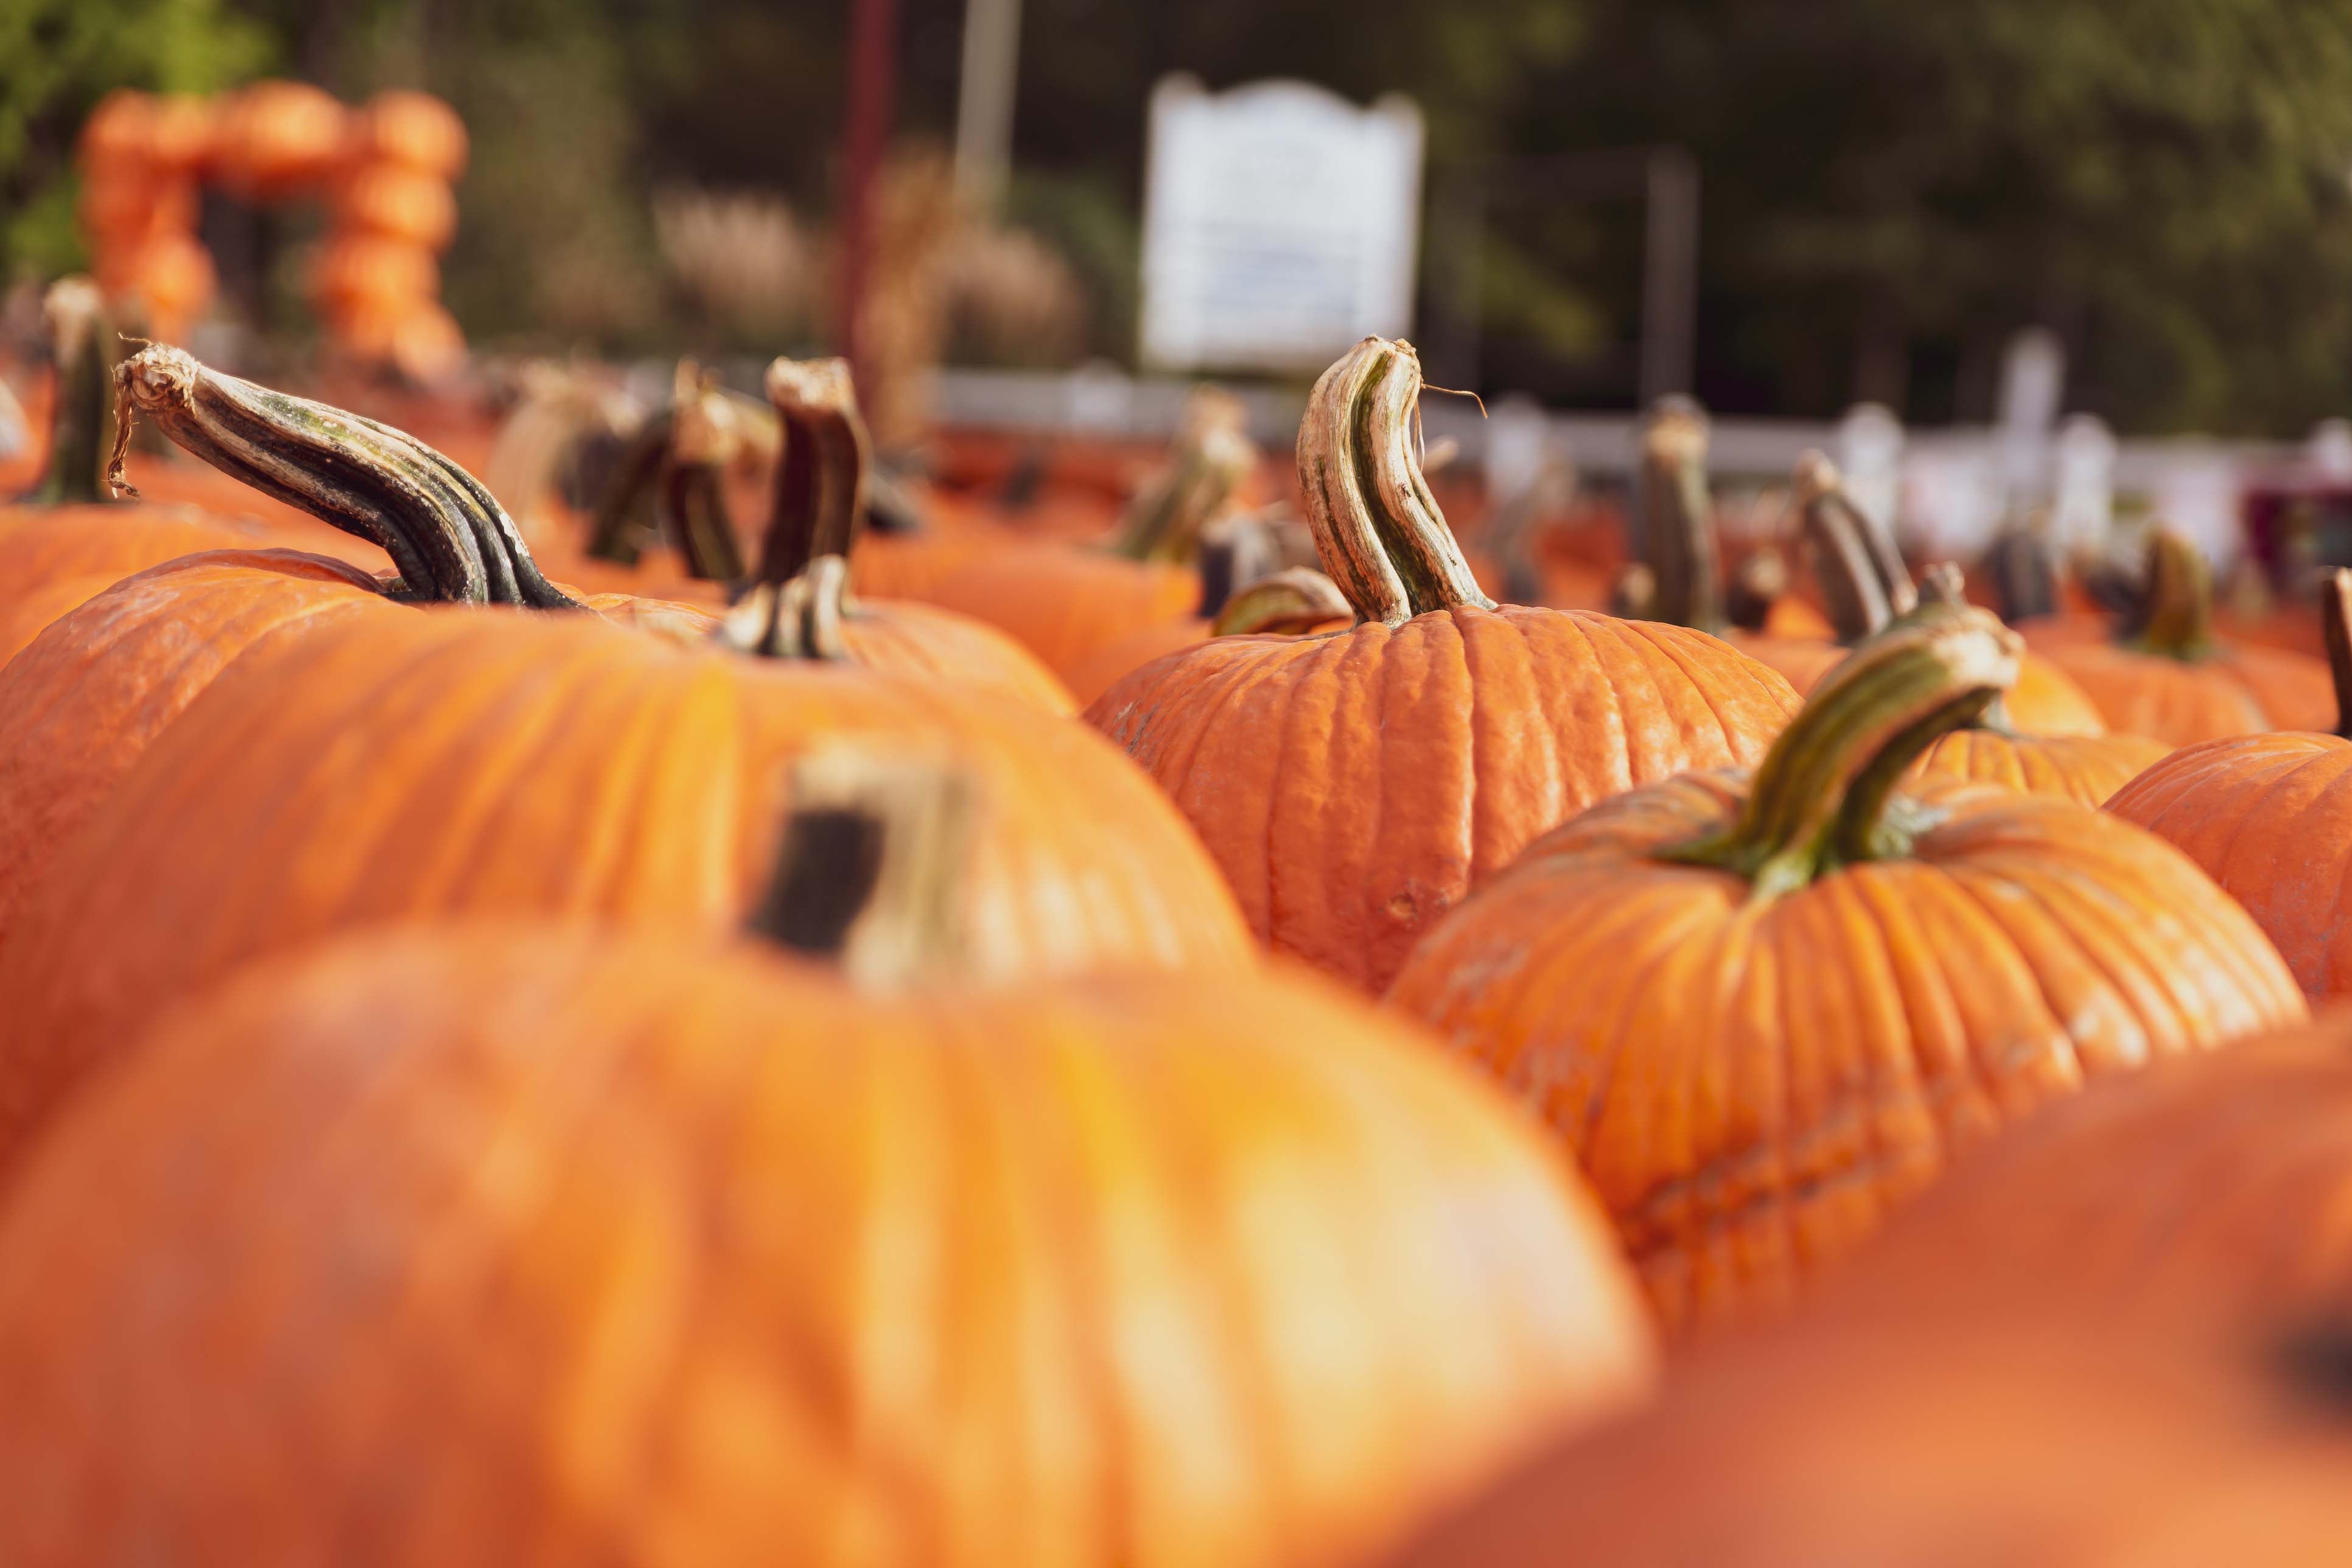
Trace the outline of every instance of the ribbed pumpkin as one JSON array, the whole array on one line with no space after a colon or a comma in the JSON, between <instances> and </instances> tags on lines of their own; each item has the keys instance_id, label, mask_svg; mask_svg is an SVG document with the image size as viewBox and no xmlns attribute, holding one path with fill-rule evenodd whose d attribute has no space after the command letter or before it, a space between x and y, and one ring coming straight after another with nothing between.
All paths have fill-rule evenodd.
<instances>
[{"instance_id":1,"label":"ribbed pumpkin","mask_svg":"<svg viewBox=\"0 0 2352 1568\"><path fill-rule=\"evenodd\" d=\"M2110 729L2147 736L2178 748L2210 739L2276 730L2324 729L2334 721L2333 694L2326 664L2308 657L2274 649L2222 643L2212 636L2210 570L2195 546L2178 535L2159 531L2149 545L2145 625L2119 640L2108 638L2088 618L2069 616L2021 626L2030 647L2058 666L2090 695Z\"/></svg>"},{"instance_id":2,"label":"ribbed pumpkin","mask_svg":"<svg viewBox=\"0 0 2352 1568\"><path fill-rule=\"evenodd\" d=\"M836 734L895 736L966 761L1003 802L973 883L985 942L998 965L1061 973L1117 962L1191 968L1246 963L1251 944L1231 899L1189 830L1133 766L1081 725L973 691L819 662L752 659L628 634L588 616L524 616L457 608L329 621L236 661L154 740L48 863L0 953L0 1140L5 1146L89 1063L121 1047L155 1010L257 958L362 925L461 912L591 916L640 926L706 931L735 921L766 867L779 773L808 747Z\"/></svg>"},{"instance_id":3,"label":"ribbed pumpkin","mask_svg":"<svg viewBox=\"0 0 2352 1568\"><path fill-rule=\"evenodd\" d=\"M2218 739L2183 748L2146 772L2109 801L2109 810L2171 842L2198 863L2246 908L2276 944L2306 993L2316 998L2352 993L2352 925L2344 917L2345 890L2352 873L2352 742L2344 738L2352 721L2352 574L2338 570L2330 580L2323 603L2325 631L2339 699L2336 733L2281 731Z\"/></svg>"},{"instance_id":4,"label":"ribbed pumpkin","mask_svg":"<svg viewBox=\"0 0 2352 1568\"><path fill-rule=\"evenodd\" d=\"M1097 652L1072 676L1072 690L1081 703L1089 703L1131 672L1160 658L1194 647L1213 637L1307 634L1344 630L1353 621L1353 609L1326 575L1306 568L1286 568L1240 589L1210 616L1191 617L1146 628Z\"/></svg>"},{"instance_id":5,"label":"ribbed pumpkin","mask_svg":"<svg viewBox=\"0 0 2352 1568\"><path fill-rule=\"evenodd\" d=\"M1653 1409L1566 1442L1386 1563L1392 1568L1515 1568L1578 1562L1627 1568L2321 1568L2340 1560L2352 1531L2352 1430L2343 1368L2352 1358L2352 1323L2340 1310L2317 1318L2273 1314L2245 1332L2187 1338L2123 1323L2112 1313L2031 1311L2012 1303L1957 1313L1928 1300L1910 1318L1819 1310L1772 1335L1748 1337L1682 1369ZM1994 1225L2034 1217L2050 1190L2027 1188Z\"/></svg>"},{"instance_id":6,"label":"ribbed pumpkin","mask_svg":"<svg viewBox=\"0 0 2352 1568\"><path fill-rule=\"evenodd\" d=\"M1219 637L1143 668L1101 695L1086 717L1142 763L1200 831L1263 940L1371 992L1381 991L1421 931L1547 828L1600 798L1684 770L1755 761L1796 706L1785 680L1714 638L1679 626L1494 604L1479 592L1418 469L1412 429L1422 373L1411 346L1369 338L1318 382L1299 437L1298 467L1320 557L1358 616L1352 630L1323 637Z\"/></svg>"},{"instance_id":7,"label":"ribbed pumpkin","mask_svg":"<svg viewBox=\"0 0 2352 1568\"><path fill-rule=\"evenodd\" d=\"M1611 1209L1663 1321L1675 1331L1788 1301L1810 1270L1850 1247L1936 1177L1954 1152L2086 1081L2304 1016L2304 998L2262 931L2187 858L2153 837L2072 802L1977 788L1911 799L1895 788L1921 748L1990 705L2014 673L2017 639L1985 612L1933 605L1827 676L1754 775L1692 774L1605 803L1548 836L1420 943L1389 996L1530 1102L1572 1148Z\"/></svg>"},{"instance_id":8,"label":"ribbed pumpkin","mask_svg":"<svg viewBox=\"0 0 2352 1568\"><path fill-rule=\"evenodd\" d=\"M1341 1563L1384 1546L1557 1429L1585 1425L1640 1394L1653 1356L1635 1294L1596 1208L1538 1135L1406 1027L1307 978L1244 972L982 984L942 976L926 952L969 901L900 865L829 756L803 764L783 877L762 921L804 951L839 950L838 973L800 957L570 928L467 925L374 932L247 977L161 1030L45 1139L0 1220L0 1558L26 1564L125 1559L161 1541L182 1565L366 1560L429 1568L532 1562L1139 1565L1150 1568ZM929 842L954 842L953 813L935 805L910 816ZM841 872L868 864L869 903Z\"/></svg>"},{"instance_id":9,"label":"ribbed pumpkin","mask_svg":"<svg viewBox=\"0 0 2352 1568\"><path fill-rule=\"evenodd\" d=\"M771 524L751 589L728 618L721 636L738 648L772 657L848 660L866 668L969 686L1066 715L1076 706L1058 679L1027 649L986 623L910 601L855 599L847 592L851 562L864 531L868 445L846 362L836 359L802 363L780 358L768 367L766 387L784 434Z\"/></svg>"},{"instance_id":10,"label":"ribbed pumpkin","mask_svg":"<svg viewBox=\"0 0 2352 1568\"><path fill-rule=\"evenodd\" d=\"M106 585L68 578L59 587L93 591L39 631L0 674L0 942L5 942L42 868L167 726L226 671L259 648L279 647L335 618L414 616L416 604L500 604L556 611L595 610L618 622L696 638L709 636L712 620L685 607L608 596L576 602L542 579L505 517L463 471L429 448L364 418L218 375L175 350L152 346L121 366L121 400L208 459L357 536L377 541L403 567L388 580L322 557L272 550L220 550L239 537L226 526L189 542L194 552ZM89 530L115 526L96 508Z\"/></svg>"}]
</instances>

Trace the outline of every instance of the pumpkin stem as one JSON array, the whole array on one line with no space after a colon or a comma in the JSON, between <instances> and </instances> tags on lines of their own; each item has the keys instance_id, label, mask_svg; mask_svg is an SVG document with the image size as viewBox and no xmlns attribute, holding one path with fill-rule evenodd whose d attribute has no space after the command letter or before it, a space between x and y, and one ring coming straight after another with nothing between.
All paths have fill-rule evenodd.
<instances>
[{"instance_id":1,"label":"pumpkin stem","mask_svg":"<svg viewBox=\"0 0 2352 1568\"><path fill-rule=\"evenodd\" d=\"M1199 386L1191 393L1165 467L1134 496L1112 548L1115 554L1135 561L1184 562L1192 558L1202 529L1220 513L1256 464L1259 452L1246 436L1246 410L1237 398L1215 387Z\"/></svg>"},{"instance_id":2,"label":"pumpkin stem","mask_svg":"<svg viewBox=\"0 0 2352 1568\"><path fill-rule=\"evenodd\" d=\"M929 759L888 754L855 742L843 742L809 753L791 769L791 804L774 877L765 898L748 921L750 931L796 952L836 963L852 984L869 992L895 992L970 973L970 934L961 903L979 815L975 790L962 772Z\"/></svg>"},{"instance_id":3,"label":"pumpkin stem","mask_svg":"<svg viewBox=\"0 0 2352 1568\"><path fill-rule=\"evenodd\" d=\"M1790 590L1790 575L1785 559L1778 549L1768 545L1754 549L1727 577L1725 599L1725 615L1729 625L1752 634L1765 631L1772 608Z\"/></svg>"},{"instance_id":4,"label":"pumpkin stem","mask_svg":"<svg viewBox=\"0 0 2352 1568\"><path fill-rule=\"evenodd\" d=\"M30 499L43 504L89 504L110 499L103 481L109 467L107 435L119 417L113 405L113 330L96 282L78 275L58 280L44 296L43 313L54 366L54 398L50 447L42 480Z\"/></svg>"},{"instance_id":5,"label":"pumpkin stem","mask_svg":"<svg viewBox=\"0 0 2352 1568\"><path fill-rule=\"evenodd\" d=\"M118 491L128 489L121 471L134 414L142 413L178 445L226 473L338 529L379 544L400 574L399 597L430 602L511 605L548 609L583 608L543 578L513 521L482 486L456 463L402 432L358 415L271 390L211 370L177 348L151 344L115 367L120 425L106 479Z\"/></svg>"},{"instance_id":6,"label":"pumpkin stem","mask_svg":"<svg viewBox=\"0 0 2352 1568\"><path fill-rule=\"evenodd\" d=\"M688 574L697 579L732 583L745 575L740 551L725 500L725 469L740 457L744 444L738 416L713 377L690 374L690 366L681 364L656 508L657 523L677 550Z\"/></svg>"},{"instance_id":7,"label":"pumpkin stem","mask_svg":"<svg viewBox=\"0 0 2352 1568\"><path fill-rule=\"evenodd\" d=\"M1705 414L1689 398L1675 395L1660 399L1652 411L1644 434L1637 498L1644 562L1652 571L1654 618L1711 632L1724 627L1719 558L1706 467L1708 433Z\"/></svg>"},{"instance_id":8,"label":"pumpkin stem","mask_svg":"<svg viewBox=\"0 0 2352 1568\"><path fill-rule=\"evenodd\" d=\"M1316 384L1301 423L1297 451L1298 474L1319 559L1361 622L1379 621L1394 627L1420 614L1469 607L1494 609L1496 604L1480 590L1420 469L1418 402L1423 374L1412 345L1370 336L1328 368Z\"/></svg>"},{"instance_id":9,"label":"pumpkin stem","mask_svg":"<svg viewBox=\"0 0 2352 1568\"><path fill-rule=\"evenodd\" d=\"M1816 450L1801 456L1792 480L1804 537L1811 548L1814 573L1840 643L1858 645L1916 605L1916 592L1892 545L1870 522L1845 493L1842 474L1825 455Z\"/></svg>"},{"instance_id":10,"label":"pumpkin stem","mask_svg":"<svg viewBox=\"0 0 2352 1568\"><path fill-rule=\"evenodd\" d=\"M761 657L803 660L846 661L852 657L844 636L844 623L858 613L848 591L849 565L845 556L820 555L783 585L758 583L729 612L712 636L721 645Z\"/></svg>"},{"instance_id":11,"label":"pumpkin stem","mask_svg":"<svg viewBox=\"0 0 2352 1568\"><path fill-rule=\"evenodd\" d=\"M625 442L599 497L584 552L589 557L624 566L635 566L657 524L655 493L670 448L673 411L665 409L650 415Z\"/></svg>"},{"instance_id":12,"label":"pumpkin stem","mask_svg":"<svg viewBox=\"0 0 2352 1568\"><path fill-rule=\"evenodd\" d=\"M2011 622L2056 615L2060 607L2059 571L2056 554L2046 539L2031 529L2012 529L1997 537L1989 551L1984 564L2003 619Z\"/></svg>"},{"instance_id":13,"label":"pumpkin stem","mask_svg":"<svg viewBox=\"0 0 2352 1568\"><path fill-rule=\"evenodd\" d=\"M2147 560L2145 605L2138 635L2130 641L2138 650L2187 662L2201 660L2213 653L2211 572L2201 552L2186 538L2169 530L2158 529L2150 539Z\"/></svg>"},{"instance_id":14,"label":"pumpkin stem","mask_svg":"<svg viewBox=\"0 0 2352 1568\"><path fill-rule=\"evenodd\" d=\"M833 358L803 361L778 358L768 366L763 384L783 435L771 520L757 570L757 582L780 587L819 557L851 555L864 522L872 446L859 411L851 371L846 360Z\"/></svg>"},{"instance_id":15,"label":"pumpkin stem","mask_svg":"<svg viewBox=\"0 0 2352 1568\"><path fill-rule=\"evenodd\" d=\"M2325 642L2338 709L2338 721L2335 733L2352 740L2352 572L2338 568L2329 574L2322 592L2322 610Z\"/></svg>"},{"instance_id":16,"label":"pumpkin stem","mask_svg":"<svg viewBox=\"0 0 2352 1568\"><path fill-rule=\"evenodd\" d=\"M2015 679L2021 643L1992 616L1979 610L1931 604L1882 634L1828 673L1764 758L1738 818L1723 831L1664 853L1662 858L1724 869L1750 879L1758 897L1770 897L1802 887L1840 864L1899 856L1917 826L1895 789L1915 760L1941 735L1974 721Z\"/></svg>"},{"instance_id":17,"label":"pumpkin stem","mask_svg":"<svg viewBox=\"0 0 2352 1568\"><path fill-rule=\"evenodd\" d=\"M1298 634L1328 622L1348 618L1353 611L1335 584L1324 574L1307 568L1288 568L1265 576L1229 597L1211 625L1212 637L1274 633Z\"/></svg>"}]
</instances>

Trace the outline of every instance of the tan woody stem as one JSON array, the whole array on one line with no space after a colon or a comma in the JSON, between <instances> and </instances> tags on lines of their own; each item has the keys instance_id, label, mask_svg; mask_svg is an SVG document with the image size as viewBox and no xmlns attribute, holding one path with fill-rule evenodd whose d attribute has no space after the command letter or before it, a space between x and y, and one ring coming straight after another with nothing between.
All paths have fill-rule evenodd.
<instances>
[{"instance_id":1,"label":"tan woody stem","mask_svg":"<svg viewBox=\"0 0 2352 1568\"><path fill-rule=\"evenodd\" d=\"M91 504L109 499L103 479L108 466L107 441L115 419L112 374L113 332L98 284L79 276L62 279L50 287L42 305L54 370L51 442L44 476L32 499L45 504Z\"/></svg>"},{"instance_id":2,"label":"tan woody stem","mask_svg":"<svg viewBox=\"0 0 2352 1568\"><path fill-rule=\"evenodd\" d=\"M399 572L402 597L447 603L514 605L554 610L583 607L543 578L512 521L481 485L450 459L403 433L358 415L277 392L212 371L178 349L152 344L116 367L118 426L107 481L131 494L121 469L134 416L143 414L181 447L237 479L321 521L382 546Z\"/></svg>"},{"instance_id":3,"label":"tan woody stem","mask_svg":"<svg viewBox=\"0 0 2352 1568\"><path fill-rule=\"evenodd\" d=\"M1891 619L1907 613L1917 604L1916 589L1892 546L1845 494L1842 475L1823 453L1810 450L1800 458L1792 481L1804 536L1812 552L1815 574L1840 642L1852 646L1879 632Z\"/></svg>"},{"instance_id":4,"label":"tan woody stem","mask_svg":"<svg viewBox=\"0 0 2352 1568\"><path fill-rule=\"evenodd\" d=\"M820 556L850 556L864 520L871 449L847 361L836 358L800 361L779 358L768 367L764 385L783 433L772 515L755 580L779 587Z\"/></svg>"},{"instance_id":5,"label":"tan woody stem","mask_svg":"<svg viewBox=\"0 0 2352 1568\"><path fill-rule=\"evenodd\" d=\"M1916 758L1941 735L1973 721L2015 679L2021 644L2014 634L1986 612L1935 604L1867 644L1826 675L1759 766L1739 817L1724 831L1670 852L1663 858L1727 870L1749 879L1758 897L1772 897L1805 885L1839 865L1900 855L1910 842L1903 814L1894 810L1895 786Z\"/></svg>"},{"instance_id":6,"label":"tan woody stem","mask_svg":"<svg viewBox=\"0 0 2352 1568\"><path fill-rule=\"evenodd\" d=\"M968 918L968 881L980 817L978 793L969 777L950 763L845 741L811 753L792 767L790 812L770 890L748 923L751 931L802 955L835 963L860 990L884 994L971 977L976 965Z\"/></svg>"},{"instance_id":7,"label":"tan woody stem","mask_svg":"<svg viewBox=\"0 0 2352 1568\"><path fill-rule=\"evenodd\" d=\"M1679 396L1659 400L1644 431L1638 491L1643 558L1652 572L1654 618L1712 632L1721 630L1724 623L1718 550L1707 476L1707 426L1698 405Z\"/></svg>"},{"instance_id":8,"label":"tan woody stem","mask_svg":"<svg viewBox=\"0 0 2352 1568\"><path fill-rule=\"evenodd\" d=\"M1256 463L1259 454L1245 434L1245 410L1238 399L1216 388L1202 386L1191 395L1165 468L1136 494L1113 549L1117 554L1137 561L1181 562L1192 559L1202 530L1223 510Z\"/></svg>"},{"instance_id":9,"label":"tan woody stem","mask_svg":"<svg viewBox=\"0 0 2352 1568\"><path fill-rule=\"evenodd\" d=\"M1416 616L1441 610L1496 607L1480 590L1425 481L1418 461L1421 371L1416 353L1409 343L1369 337L1325 372L1311 394L1297 440L1297 469L1319 558L1360 621L1399 626Z\"/></svg>"},{"instance_id":10,"label":"tan woody stem","mask_svg":"<svg viewBox=\"0 0 2352 1568\"><path fill-rule=\"evenodd\" d=\"M2131 645L2143 651L2191 663L2212 656L2217 647L2212 628L2211 572L2201 552L2186 538L2169 530L2158 530L2151 538L2148 550L2145 612L2141 627Z\"/></svg>"}]
</instances>

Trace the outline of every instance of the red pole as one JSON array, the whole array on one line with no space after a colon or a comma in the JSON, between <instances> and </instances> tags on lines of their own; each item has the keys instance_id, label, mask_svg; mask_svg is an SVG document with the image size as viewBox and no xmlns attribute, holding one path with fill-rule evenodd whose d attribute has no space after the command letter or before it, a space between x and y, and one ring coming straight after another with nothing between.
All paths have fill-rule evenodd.
<instances>
[{"instance_id":1,"label":"red pole","mask_svg":"<svg viewBox=\"0 0 2352 1568\"><path fill-rule=\"evenodd\" d=\"M837 338L841 353L862 376L866 370L863 326L864 304L873 262L873 192L894 112L897 0L852 0L848 95L845 132L845 162L841 229L843 245Z\"/></svg>"}]
</instances>

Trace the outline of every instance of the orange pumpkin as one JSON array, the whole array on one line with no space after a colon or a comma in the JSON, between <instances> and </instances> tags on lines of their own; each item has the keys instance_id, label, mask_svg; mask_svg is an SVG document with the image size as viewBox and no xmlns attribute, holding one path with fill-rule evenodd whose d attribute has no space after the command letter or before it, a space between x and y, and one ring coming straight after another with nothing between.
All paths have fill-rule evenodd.
<instances>
[{"instance_id":1,"label":"orange pumpkin","mask_svg":"<svg viewBox=\"0 0 2352 1568\"><path fill-rule=\"evenodd\" d=\"M354 169L337 189L332 202L336 218L346 232L383 236L435 252L446 248L457 226L456 200L446 180L397 163L372 161Z\"/></svg>"},{"instance_id":2,"label":"orange pumpkin","mask_svg":"<svg viewBox=\"0 0 2352 1568\"><path fill-rule=\"evenodd\" d=\"M2062 800L1972 788L1911 799L1895 793L1905 769L1935 736L1985 710L2014 675L2017 639L1986 613L1932 605L1827 676L1754 775L1692 774L1605 803L1549 835L1419 944L1389 996L1532 1103L1570 1146L1611 1209L1662 1319L1674 1331L1790 1300L1811 1270L1850 1248L1937 1177L1951 1154L2085 1081L2304 1016L2304 1001L2275 951L2243 912L2177 850L2109 816Z\"/></svg>"},{"instance_id":3,"label":"orange pumpkin","mask_svg":"<svg viewBox=\"0 0 2352 1568\"><path fill-rule=\"evenodd\" d=\"M1681 1368L1653 1409L1567 1440L1384 1563L1391 1568L1511 1568L1572 1561L1630 1568L1843 1568L1903 1564L1958 1568L2182 1568L2218 1563L2315 1568L2336 1562L2352 1532L2352 1496L2342 1481L2352 1458L2343 1368L2352 1358L2352 1329L2337 1306L2323 1316L2266 1312L2232 1334L2186 1336L2121 1321L2116 1312L2036 1310L1969 1293L1968 1312L1922 1296L1908 1317L1891 1317L1843 1300L1771 1334L1747 1336ZM2034 1219L2084 1172L2073 1165L2012 1194L2022 1207L1985 1215L1995 1229ZM1946 1266L1934 1278L1965 1286L1962 1270ZM2095 1230L2074 1229L2069 1244L2095 1243Z\"/></svg>"},{"instance_id":4,"label":"orange pumpkin","mask_svg":"<svg viewBox=\"0 0 2352 1568\"><path fill-rule=\"evenodd\" d=\"M2273 649L2221 643L2211 635L2210 570L2195 546L2178 535L2159 531L2150 543L2146 624L2137 634L2118 642L2107 639L2087 617L2063 617L2021 626L2030 646L2058 667L2087 693L2111 729L2139 734L2179 747L2211 739L2277 729L2323 729L2334 721L2333 692L2326 664L2307 657Z\"/></svg>"},{"instance_id":5,"label":"orange pumpkin","mask_svg":"<svg viewBox=\"0 0 2352 1568\"><path fill-rule=\"evenodd\" d=\"M1352 623L1353 610L1326 575L1305 568L1288 568L1244 587L1218 608L1214 617L1192 617L1146 627L1093 654L1074 676L1072 689L1080 705L1087 705L1130 673L1163 657L1190 648L1216 636L1301 635L1343 631Z\"/></svg>"},{"instance_id":6,"label":"orange pumpkin","mask_svg":"<svg viewBox=\"0 0 2352 1568\"><path fill-rule=\"evenodd\" d=\"M266 80L246 87L228 100L218 123L212 155L215 174L235 192L250 199L278 200L316 185L342 161L348 128L348 111L326 92L306 83L288 80Z\"/></svg>"},{"instance_id":7,"label":"orange pumpkin","mask_svg":"<svg viewBox=\"0 0 2352 1568\"><path fill-rule=\"evenodd\" d=\"M468 157L468 138L462 120L447 103L428 94L407 89L390 89L375 95L350 118L344 154L352 163L388 163L433 177L445 186L463 172Z\"/></svg>"},{"instance_id":8,"label":"orange pumpkin","mask_svg":"<svg viewBox=\"0 0 2352 1568\"><path fill-rule=\"evenodd\" d=\"M2325 633L2341 705L2334 733L2272 732L2218 739L2182 748L2136 779L2108 803L2115 815L2154 832L2189 855L2243 905L2275 942L2306 993L2316 998L2352 992L2352 935L2340 911L2346 878L2352 869L2352 742L2343 738L2352 710L2352 574L2337 571L2323 602Z\"/></svg>"},{"instance_id":9,"label":"orange pumpkin","mask_svg":"<svg viewBox=\"0 0 2352 1568\"><path fill-rule=\"evenodd\" d=\"M764 383L784 434L772 521L752 587L727 619L722 637L738 648L772 657L848 660L878 670L915 675L987 690L1066 716L1076 710L1067 690L1031 653L991 626L931 606L908 602L851 599L846 591L852 556L863 530L869 445L845 360L800 362L780 358L770 364Z\"/></svg>"},{"instance_id":10,"label":"orange pumpkin","mask_svg":"<svg viewBox=\"0 0 2352 1568\"><path fill-rule=\"evenodd\" d=\"M854 861L875 841L854 795L809 788L810 765L793 782L793 859L763 921L803 949L840 948L842 971L761 950L567 926L464 924L373 931L243 979L154 1035L43 1141L0 1219L0 1557L25 1563L119 1555L161 1539L185 1565L332 1560L357 1539L381 1565L667 1559L717 1565L826 1559L1284 1568L1378 1551L1554 1431L1587 1424L1639 1395L1654 1359L1636 1297L1591 1199L1534 1132L1406 1027L1314 981L1257 971L1059 980L943 976L926 952L961 904L953 889L900 874L889 830L879 835L875 904L841 909L825 834ZM923 892L885 926L881 889Z\"/></svg>"},{"instance_id":11,"label":"orange pumpkin","mask_svg":"<svg viewBox=\"0 0 2352 1568\"><path fill-rule=\"evenodd\" d=\"M1418 470L1413 429L1421 372L1411 346L1369 338L1318 381L1298 438L1298 468L1320 557L1358 617L1348 633L1307 638L1220 637L1153 663L1106 691L1086 713L1158 779L1209 845L1262 940L1370 991L1380 991L1422 931L1551 825L1610 794L1688 769L1754 761L1795 706L1780 678L1702 633L1592 614L1495 605L1479 592Z\"/></svg>"},{"instance_id":12,"label":"orange pumpkin","mask_svg":"<svg viewBox=\"0 0 2352 1568\"><path fill-rule=\"evenodd\" d=\"M320 254L310 275L311 291L323 309L341 311L366 305L407 308L439 293L438 267L431 249L406 238L359 233L338 236Z\"/></svg>"}]
</instances>

